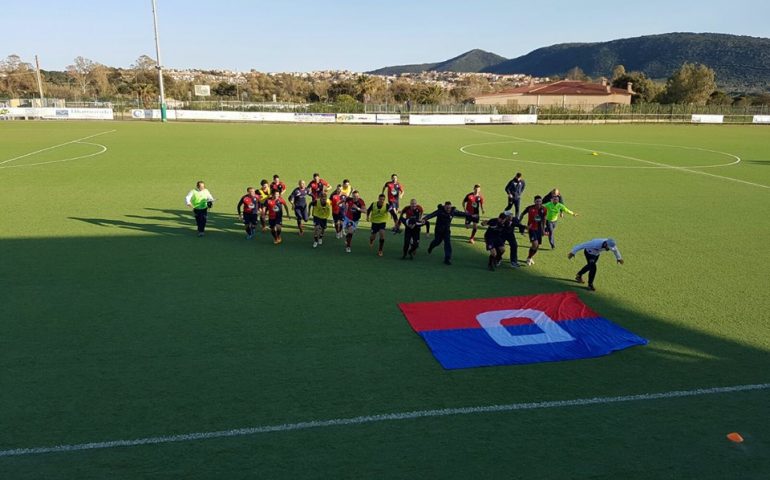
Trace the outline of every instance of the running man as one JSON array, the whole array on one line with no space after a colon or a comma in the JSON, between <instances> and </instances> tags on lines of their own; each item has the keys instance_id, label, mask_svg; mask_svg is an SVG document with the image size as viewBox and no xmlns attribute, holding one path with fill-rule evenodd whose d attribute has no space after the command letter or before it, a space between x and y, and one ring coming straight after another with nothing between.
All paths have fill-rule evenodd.
<instances>
[{"instance_id":1,"label":"running man","mask_svg":"<svg viewBox=\"0 0 770 480\"><path fill-rule=\"evenodd\" d=\"M399 200L403 197L404 193L403 185L398 182L398 177L395 173L391 175L391 180L385 183L382 189L383 194L387 193L387 199L389 207L389 213L394 222L393 233L400 233L400 230L398 222L399 208Z\"/></svg>"},{"instance_id":2,"label":"running man","mask_svg":"<svg viewBox=\"0 0 770 480\"><path fill-rule=\"evenodd\" d=\"M385 240L384 235L389 211L391 211L390 206L386 201L386 196L383 194L379 194L377 202L372 203L367 210L367 221L371 221L371 234L369 240L370 248L373 247L376 236L379 234L379 245L377 255L381 257L383 256L383 248Z\"/></svg>"},{"instance_id":3,"label":"running man","mask_svg":"<svg viewBox=\"0 0 770 480\"><path fill-rule=\"evenodd\" d=\"M344 179L339 187L340 187L340 191L343 196L347 197L351 196L351 195L353 188L349 180L348 179Z\"/></svg>"},{"instance_id":4,"label":"running man","mask_svg":"<svg viewBox=\"0 0 770 480\"><path fill-rule=\"evenodd\" d=\"M535 203L525 208L519 220L521 221L526 214L528 216L527 225L529 233L529 237L531 244L526 262L527 265L533 265L534 261L533 257L535 256L541 243L545 231L547 211L542 204L542 198L539 194L534 197Z\"/></svg>"},{"instance_id":5,"label":"running man","mask_svg":"<svg viewBox=\"0 0 770 480\"><path fill-rule=\"evenodd\" d=\"M313 248L317 248L318 246L323 244L323 238L327 225L328 220L331 216L332 208L331 202L327 199L327 195L324 191L317 200L312 200L310 204L310 208L312 212L314 225L314 233Z\"/></svg>"},{"instance_id":6,"label":"running man","mask_svg":"<svg viewBox=\"0 0 770 480\"><path fill-rule=\"evenodd\" d=\"M266 224L267 211L266 210L266 202L270 199L271 195L271 191L269 186L269 182L264 178L260 183L260 189L256 192L260 202L259 215L261 226L264 233L268 228Z\"/></svg>"},{"instance_id":7,"label":"running man","mask_svg":"<svg viewBox=\"0 0 770 480\"><path fill-rule=\"evenodd\" d=\"M337 185L335 190L329 198L332 209L332 217L337 239L341 239L343 235L343 226L344 212L342 211L342 207L347 197L341 193L341 185Z\"/></svg>"},{"instance_id":8,"label":"running man","mask_svg":"<svg viewBox=\"0 0 770 480\"><path fill-rule=\"evenodd\" d=\"M507 194L508 200L505 210L510 210L513 205L515 207L515 211L514 215L518 218L520 211L520 200L526 186L526 183L522 177L522 173L517 172L514 177L514 178L509 181L505 188Z\"/></svg>"},{"instance_id":9,"label":"running man","mask_svg":"<svg viewBox=\"0 0 770 480\"><path fill-rule=\"evenodd\" d=\"M281 244L282 240L281 235L283 214L281 206L285 210L287 218L291 218L289 212L286 200L281 197L279 191L276 190L272 192L270 199L267 200L266 205L266 209L268 213L268 220L272 236L273 236L275 245Z\"/></svg>"},{"instance_id":10,"label":"running man","mask_svg":"<svg viewBox=\"0 0 770 480\"><path fill-rule=\"evenodd\" d=\"M436 205L438 209L422 218L426 221L432 218L437 218L434 233L434 238L428 248L429 255L431 251L443 242L444 244L444 264L451 265L452 248L451 245L451 222L454 217L462 217L467 219L468 215L466 212L460 212L452 205L450 201L446 201L443 205Z\"/></svg>"},{"instance_id":11,"label":"running man","mask_svg":"<svg viewBox=\"0 0 770 480\"><path fill-rule=\"evenodd\" d=\"M481 193L481 186L477 184L473 186L473 191L465 196L462 203L466 213L465 225L469 229L472 223L472 230L469 242L471 244L475 243L475 237L480 219L480 213L484 214L484 199Z\"/></svg>"},{"instance_id":12,"label":"running man","mask_svg":"<svg viewBox=\"0 0 770 480\"><path fill-rule=\"evenodd\" d=\"M488 267L489 271L494 271L496 267L500 265L505 251L505 241L503 238L503 231L508 220L506 213L501 213L496 219L492 219L482 222L482 225L487 227L484 235L486 250L489 252Z\"/></svg>"},{"instance_id":13,"label":"running man","mask_svg":"<svg viewBox=\"0 0 770 480\"><path fill-rule=\"evenodd\" d=\"M256 232L256 226L258 222L259 200L253 187L247 187L245 196L242 196L237 205L238 218L244 222L246 233L246 239L248 240L253 238Z\"/></svg>"},{"instance_id":14,"label":"running man","mask_svg":"<svg viewBox=\"0 0 770 480\"><path fill-rule=\"evenodd\" d=\"M213 206L214 198L206 187L204 181L198 181L195 188L189 192L185 198L185 202L186 206L194 208L193 209L197 227L198 237L203 237L205 234L205 229L207 222L207 211Z\"/></svg>"},{"instance_id":15,"label":"running man","mask_svg":"<svg viewBox=\"0 0 770 480\"><path fill-rule=\"evenodd\" d=\"M515 230L523 228L520 224L518 218L509 210L507 210L502 213L507 217L503 223L501 234L503 241L508 243L510 248L510 266L513 268L519 268L517 253L518 245L515 236Z\"/></svg>"},{"instance_id":16,"label":"running man","mask_svg":"<svg viewBox=\"0 0 770 480\"><path fill-rule=\"evenodd\" d=\"M308 210L307 201L309 193L309 189L307 188L304 180L299 180L298 185L291 193L289 197L289 201L292 205L293 210L295 215L300 237L304 234L303 222L308 222Z\"/></svg>"},{"instance_id":17,"label":"running man","mask_svg":"<svg viewBox=\"0 0 770 480\"><path fill-rule=\"evenodd\" d=\"M584 283L582 276L588 272L588 290L595 291L594 282L597 270L596 264L601 253L605 251L612 251L618 264L625 264L613 238L598 238L575 246L568 254L568 259L573 259L579 250L584 250L584 254L586 259L587 264L576 274L575 280L579 283Z\"/></svg>"},{"instance_id":18,"label":"running man","mask_svg":"<svg viewBox=\"0 0 770 480\"><path fill-rule=\"evenodd\" d=\"M363 211L367 210L364 200L359 195L358 191L354 190L350 197L346 198L344 205L344 215L343 226L345 233L346 252L351 254L351 247L353 235L357 227Z\"/></svg>"},{"instance_id":19,"label":"running man","mask_svg":"<svg viewBox=\"0 0 770 480\"><path fill-rule=\"evenodd\" d=\"M402 259L406 259L407 254L412 261L419 246L421 225L425 224L429 228L429 223L423 220L424 209L417 203L416 199L410 199L410 205L403 209L399 218L399 224L405 225L404 235L403 252Z\"/></svg>"},{"instance_id":20,"label":"running man","mask_svg":"<svg viewBox=\"0 0 770 480\"><path fill-rule=\"evenodd\" d=\"M551 249L555 249L555 231L559 218L562 217L565 212L576 217L579 215L573 212L560 202L560 197L557 195L553 195L548 203L544 203L544 207L547 209L546 224L546 230L548 233Z\"/></svg>"},{"instance_id":21,"label":"running man","mask_svg":"<svg viewBox=\"0 0 770 480\"><path fill-rule=\"evenodd\" d=\"M327 192L330 188L329 184L326 180L322 179L318 173L313 173L313 179L308 186L311 194L314 200L319 198L321 193Z\"/></svg>"},{"instance_id":22,"label":"running man","mask_svg":"<svg viewBox=\"0 0 770 480\"><path fill-rule=\"evenodd\" d=\"M270 191L272 192L277 190L282 197L283 193L287 190L287 187L285 183L281 181L279 175L275 174L274 176L273 174L273 181L270 185Z\"/></svg>"}]
</instances>

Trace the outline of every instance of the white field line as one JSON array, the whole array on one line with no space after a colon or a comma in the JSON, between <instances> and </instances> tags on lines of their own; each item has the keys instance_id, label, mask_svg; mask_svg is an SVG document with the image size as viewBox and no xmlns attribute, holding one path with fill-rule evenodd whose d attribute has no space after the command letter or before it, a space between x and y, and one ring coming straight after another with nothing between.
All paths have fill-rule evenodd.
<instances>
[{"instance_id":1,"label":"white field line","mask_svg":"<svg viewBox=\"0 0 770 480\"><path fill-rule=\"evenodd\" d=\"M528 143L520 140L511 140L509 141L476 143L465 145L459 149L462 153L473 156L490 159L512 162L521 162L541 165L558 166L592 168L619 169L668 169L673 168L670 166L638 166L616 165L574 164L550 162L527 160L515 158L506 158L480 154L469 151L469 148L477 146ZM685 149L719 154L731 157L736 161L722 164L701 165L687 167L691 169L726 167L735 165L741 162L740 157L729 153L695 147L689 147L672 145L629 142L605 141L594 141L594 143L611 144L652 146ZM589 142L591 141L573 140L576 142ZM611 154L607 156L615 156L617 155Z\"/></svg>"},{"instance_id":2,"label":"white field line","mask_svg":"<svg viewBox=\"0 0 770 480\"><path fill-rule=\"evenodd\" d=\"M0 165L31 156L40 153L78 142L99 136L117 131L113 129L108 131L102 132L81 138L38 150L9 159L2 161L0 161Z\"/></svg>"},{"instance_id":3,"label":"white field line","mask_svg":"<svg viewBox=\"0 0 770 480\"><path fill-rule=\"evenodd\" d=\"M93 153L69 158L29 164L0 166L0 169L15 168L29 167L49 164L56 163L66 162L75 160L87 158L99 155L105 153L108 149L107 147L101 144L86 142L79 141L76 144L90 145L94 146L101 147L100 151Z\"/></svg>"},{"instance_id":4,"label":"white field line","mask_svg":"<svg viewBox=\"0 0 770 480\"><path fill-rule=\"evenodd\" d=\"M707 176L754 186L767 189L770 189L770 186L747 181L701 171L697 170L692 170L685 167L680 167L644 159L598 150L593 150L581 147L538 140L502 134L475 129L469 129L477 132L500 137L510 138L526 142L537 143L557 147L571 149L586 152L596 152L611 156L649 164L689 173Z\"/></svg>"},{"instance_id":5,"label":"white field line","mask_svg":"<svg viewBox=\"0 0 770 480\"><path fill-rule=\"evenodd\" d=\"M22 448L0 451L0 457L33 455L138 446L244 436L278 432L285 432L321 428L361 425L381 422L475 414L572 407L679 398L752 391L760 391L770 389L770 383L698 389L608 397L598 397L567 400L526 403L427 410L373 415L273 425L218 431L191 433L129 440L116 440L78 444L68 444L46 447Z\"/></svg>"}]
</instances>

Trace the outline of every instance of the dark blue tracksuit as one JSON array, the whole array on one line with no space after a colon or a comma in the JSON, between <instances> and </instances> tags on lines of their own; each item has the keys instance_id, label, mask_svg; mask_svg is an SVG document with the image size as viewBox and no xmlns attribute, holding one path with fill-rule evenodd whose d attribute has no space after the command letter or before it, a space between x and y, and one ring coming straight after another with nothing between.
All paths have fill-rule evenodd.
<instances>
[{"instance_id":1,"label":"dark blue tracksuit","mask_svg":"<svg viewBox=\"0 0 770 480\"><path fill-rule=\"evenodd\" d=\"M428 248L429 253L436 247L443 242L445 255L444 261L447 263L451 260L452 253L451 240L451 222L454 217L461 217L466 218L469 216L464 212L459 211L453 206L448 212L443 205L438 205L435 211L425 216L424 220L436 218L436 225L434 231L434 238Z\"/></svg>"}]
</instances>

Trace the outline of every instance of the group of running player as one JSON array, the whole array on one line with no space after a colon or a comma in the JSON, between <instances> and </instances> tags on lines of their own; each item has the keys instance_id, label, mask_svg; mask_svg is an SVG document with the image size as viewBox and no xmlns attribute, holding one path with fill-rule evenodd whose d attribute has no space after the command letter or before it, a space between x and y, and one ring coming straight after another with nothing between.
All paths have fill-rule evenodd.
<instances>
[{"instance_id":1,"label":"group of running player","mask_svg":"<svg viewBox=\"0 0 770 480\"><path fill-rule=\"evenodd\" d=\"M273 175L273 181L262 180L259 189L249 187L236 206L239 219L244 222L247 239L253 239L259 227L271 233L275 245L281 244L284 214L290 220L289 203L292 208L300 237L304 235L306 226L312 216L313 230L313 248L321 247L330 219L337 239L344 239L346 253L351 253L353 236L362 217L372 224L368 243L372 249L377 241L377 255L382 257L388 218L393 221L392 233L404 233L402 259L413 259L419 246L421 230L423 226L430 236L430 220L435 219L434 237L428 248L428 253L443 243L445 264L452 265L451 226L454 217L464 218L466 227L471 229L469 242L474 243L479 226L485 227L484 240L488 255L488 269L493 270L502 264L506 243L510 246L510 267L518 268L516 231L523 236L526 229L529 236L530 246L525 265L532 265L544 237L548 237L551 248L555 250L555 231L558 221L565 214L578 215L565 206L559 190L554 189L544 196L536 195L533 203L520 211L520 203L526 184L520 172L504 187L509 201L505 210L496 217L481 221L481 215L485 213L481 186L477 184L462 200L462 210L455 207L449 201L437 206L435 211L427 214L414 198L403 208L399 207L405 191L395 172L383 186L377 200L368 206L346 178L334 188L318 174L314 173L309 183L299 179L296 187L287 194L288 188L278 175ZM200 237L204 235L206 213L214 199L202 183L186 197L187 204L194 209ZM589 289L593 289L593 280L600 251L593 251L590 259L588 247L579 245L569 254L570 259L581 249L585 249L588 265L575 276L578 282L583 283L582 275L589 272ZM605 239L598 250L612 250L620 263L623 263L612 239Z\"/></svg>"}]
</instances>

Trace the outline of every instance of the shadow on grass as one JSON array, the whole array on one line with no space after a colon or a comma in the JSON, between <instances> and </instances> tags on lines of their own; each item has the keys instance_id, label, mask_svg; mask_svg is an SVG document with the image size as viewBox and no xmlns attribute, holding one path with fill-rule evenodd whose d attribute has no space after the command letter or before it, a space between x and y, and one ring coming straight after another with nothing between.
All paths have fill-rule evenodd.
<instances>
[{"instance_id":1,"label":"shadow on grass","mask_svg":"<svg viewBox=\"0 0 770 480\"><path fill-rule=\"evenodd\" d=\"M770 166L770 160L743 160L744 163L755 165Z\"/></svg>"}]
</instances>

